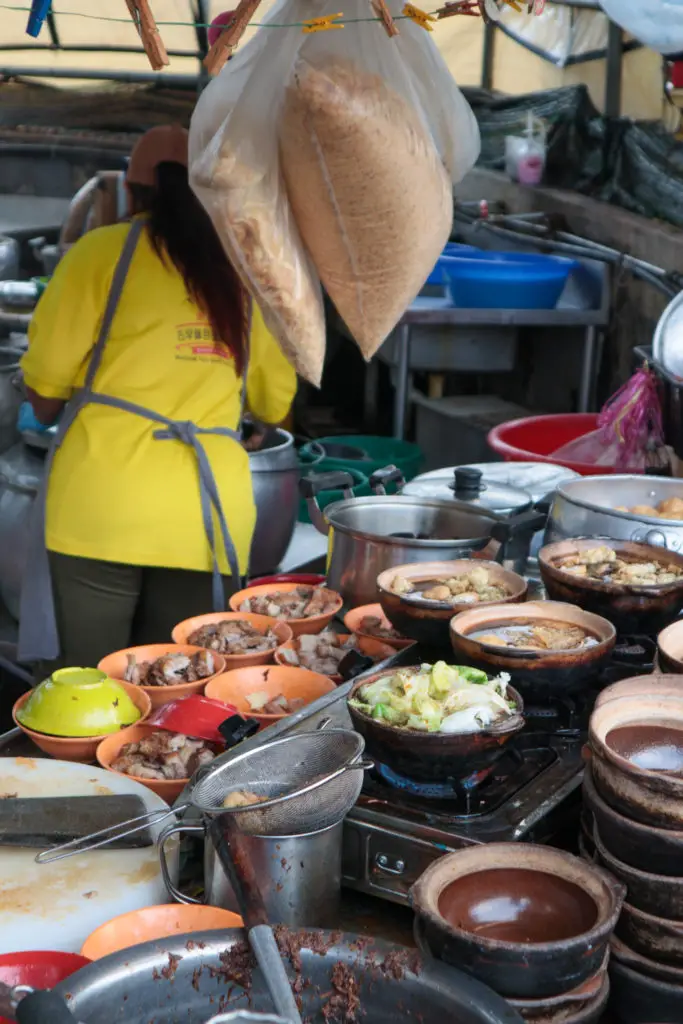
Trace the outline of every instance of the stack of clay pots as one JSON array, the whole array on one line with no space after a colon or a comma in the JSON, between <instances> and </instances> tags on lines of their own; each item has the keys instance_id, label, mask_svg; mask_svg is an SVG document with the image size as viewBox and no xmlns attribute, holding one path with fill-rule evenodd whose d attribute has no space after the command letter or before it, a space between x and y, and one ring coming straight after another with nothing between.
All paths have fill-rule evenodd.
<instances>
[{"instance_id":1,"label":"stack of clay pots","mask_svg":"<svg viewBox=\"0 0 683 1024\"><path fill-rule=\"evenodd\" d=\"M586 773L584 779L583 850L627 887L627 895L612 944L612 1013L619 1024L645 1024L650 1021L683 1022L683 679L679 676L651 675L621 682L602 692L591 719Z\"/></svg>"},{"instance_id":2,"label":"stack of clay pots","mask_svg":"<svg viewBox=\"0 0 683 1024\"><path fill-rule=\"evenodd\" d=\"M415 937L420 950L472 976L505 997L524 1020L538 1024L595 1024L602 1019L609 996L609 943L622 906L625 887L605 871L574 856L549 847L518 843L476 845L442 857L431 865L411 890L411 900L415 913Z\"/></svg>"}]
</instances>

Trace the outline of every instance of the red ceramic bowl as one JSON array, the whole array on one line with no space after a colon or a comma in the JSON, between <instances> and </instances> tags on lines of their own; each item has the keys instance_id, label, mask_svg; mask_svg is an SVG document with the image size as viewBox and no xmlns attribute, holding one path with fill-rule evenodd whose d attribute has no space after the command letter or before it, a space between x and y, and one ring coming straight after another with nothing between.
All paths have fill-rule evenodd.
<instances>
[{"instance_id":1,"label":"red ceramic bowl","mask_svg":"<svg viewBox=\"0 0 683 1024\"><path fill-rule=\"evenodd\" d=\"M24 984L36 989L51 989L83 967L90 964L91 960L79 954L51 951L27 951L0 955L0 982L12 987ZM16 1024L16 1022L0 1016L0 1024Z\"/></svg>"}]
</instances>

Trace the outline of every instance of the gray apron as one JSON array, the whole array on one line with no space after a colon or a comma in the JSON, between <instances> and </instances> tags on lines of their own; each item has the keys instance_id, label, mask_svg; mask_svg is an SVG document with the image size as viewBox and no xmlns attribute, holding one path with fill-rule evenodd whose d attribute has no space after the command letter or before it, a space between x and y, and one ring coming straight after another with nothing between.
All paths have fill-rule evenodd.
<instances>
[{"instance_id":1,"label":"gray apron","mask_svg":"<svg viewBox=\"0 0 683 1024\"><path fill-rule=\"evenodd\" d=\"M45 472L31 512L28 555L21 592L18 656L20 661L53 660L59 656L60 648L46 539L46 504L49 479L55 455L68 431L81 410L89 403L116 408L159 424L153 435L155 439L180 441L192 448L197 458L202 518L212 558L212 594L214 611L225 611L225 591L218 564L214 517L218 524L232 579L233 588L238 589L240 581L237 555L224 514L215 478L201 439L202 435L219 435L239 443L239 433L227 427L204 429L191 422L171 420L146 407L92 390L140 235L146 226L144 220L136 220L132 224L116 268L97 340L92 352L83 387L74 393L64 410L54 439L46 457ZM242 410L247 369L245 364L243 375Z\"/></svg>"}]
</instances>

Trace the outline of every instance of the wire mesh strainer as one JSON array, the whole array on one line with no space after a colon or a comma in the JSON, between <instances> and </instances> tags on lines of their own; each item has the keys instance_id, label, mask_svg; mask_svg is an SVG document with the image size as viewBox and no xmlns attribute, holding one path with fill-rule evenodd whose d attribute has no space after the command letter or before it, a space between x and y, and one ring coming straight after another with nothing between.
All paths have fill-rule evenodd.
<instances>
[{"instance_id":1,"label":"wire mesh strainer","mask_svg":"<svg viewBox=\"0 0 683 1024\"><path fill-rule=\"evenodd\" d=\"M84 838L77 839L41 852L36 857L37 863L49 863L98 848L194 807L209 819L219 815L235 815L238 827L244 834L262 836L293 836L320 830L341 821L357 800L362 787L364 770L372 766L372 762L362 759L365 743L361 735L352 730L336 728L324 728L314 732L303 732L269 742L207 769L194 787L189 801L170 810L154 811L125 822L121 822ZM225 808L222 803L232 792L246 792L265 799L245 807Z\"/></svg>"}]
</instances>

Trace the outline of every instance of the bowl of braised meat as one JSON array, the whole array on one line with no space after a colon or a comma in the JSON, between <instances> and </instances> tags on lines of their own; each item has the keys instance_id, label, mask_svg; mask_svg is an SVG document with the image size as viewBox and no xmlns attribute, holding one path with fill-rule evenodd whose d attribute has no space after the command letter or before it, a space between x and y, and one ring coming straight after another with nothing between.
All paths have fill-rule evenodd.
<instances>
[{"instance_id":1,"label":"bowl of braised meat","mask_svg":"<svg viewBox=\"0 0 683 1024\"><path fill-rule=\"evenodd\" d=\"M303 668L327 676L337 683L341 682L343 677L339 670L344 660L352 651L370 658L375 664L393 656L396 652L388 643L372 638L325 631L316 635L304 634L294 638L275 653L276 664Z\"/></svg>"},{"instance_id":2,"label":"bowl of braised meat","mask_svg":"<svg viewBox=\"0 0 683 1024\"><path fill-rule=\"evenodd\" d=\"M450 623L451 644L459 660L486 671L509 672L514 686L525 696L531 695L544 697L557 696L581 687L588 676L594 675L609 658L616 641L616 630L608 620L569 604L551 601L539 601L516 605L496 605L471 609L455 616Z\"/></svg>"},{"instance_id":3,"label":"bowl of braised meat","mask_svg":"<svg viewBox=\"0 0 683 1024\"><path fill-rule=\"evenodd\" d=\"M295 712L335 689L335 683L327 676L303 668L275 665L264 667L253 667L229 671L215 678L207 685L206 696L233 706L245 717L259 721L262 727L269 725L283 717Z\"/></svg>"},{"instance_id":4,"label":"bowl of braised meat","mask_svg":"<svg viewBox=\"0 0 683 1024\"><path fill-rule=\"evenodd\" d=\"M102 768L116 773L125 775L141 783L168 802L173 802L181 793L197 769L212 762L222 748L204 740L144 725L130 727L108 737L98 745L96 753L97 761Z\"/></svg>"},{"instance_id":5,"label":"bowl of braised meat","mask_svg":"<svg viewBox=\"0 0 683 1024\"><path fill-rule=\"evenodd\" d=\"M683 555L648 545L610 539L571 539L542 547L538 557L541 575L549 597L555 600L569 601L590 612L603 616L613 623L620 634L655 634L674 621L683 607Z\"/></svg>"},{"instance_id":6,"label":"bowl of braised meat","mask_svg":"<svg viewBox=\"0 0 683 1024\"><path fill-rule=\"evenodd\" d=\"M413 645L415 641L400 634L398 630L394 628L384 613L381 605L377 603L357 607L348 611L344 617L344 624L349 631L357 636L383 641L397 651Z\"/></svg>"},{"instance_id":7,"label":"bowl of braised meat","mask_svg":"<svg viewBox=\"0 0 683 1024\"><path fill-rule=\"evenodd\" d=\"M225 660L223 656L197 646L168 643L129 648L107 656L99 664L98 668L110 677L139 687L148 694L153 708L161 706L174 699L203 691L208 681L225 670Z\"/></svg>"},{"instance_id":8,"label":"bowl of braised meat","mask_svg":"<svg viewBox=\"0 0 683 1024\"><path fill-rule=\"evenodd\" d=\"M481 607L491 604L519 603L526 600L528 585L522 577L505 569L498 563L473 559L461 559L447 562L419 563L393 567L380 574L377 583L382 609L393 626L403 635L429 645L447 647L449 643L449 621L459 612L471 607Z\"/></svg>"},{"instance_id":9,"label":"bowl of braised meat","mask_svg":"<svg viewBox=\"0 0 683 1024\"><path fill-rule=\"evenodd\" d=\"M216 653L224 659L226 670L271 663L278 650L292 639L293 634L289 624L271 617L243 612L220 612L197 616L179 623L172 632L173 641L178 644L190 644Z\"/></svg>"},{"instance_id":10,"label":"bowl of braised meat","mask_svg":"<svg viewBox=\"0 0 683 1024\"><path fill-rule=\"evenodd\" d=\"M230 607L235 612L264 615L286 622L295 636L303 634L315 634L321 632L341 610L343 602L340 595L325 587L290 584L267 584L248 588L233 595L230 599Z\"/></svg>"}]
</instances>

